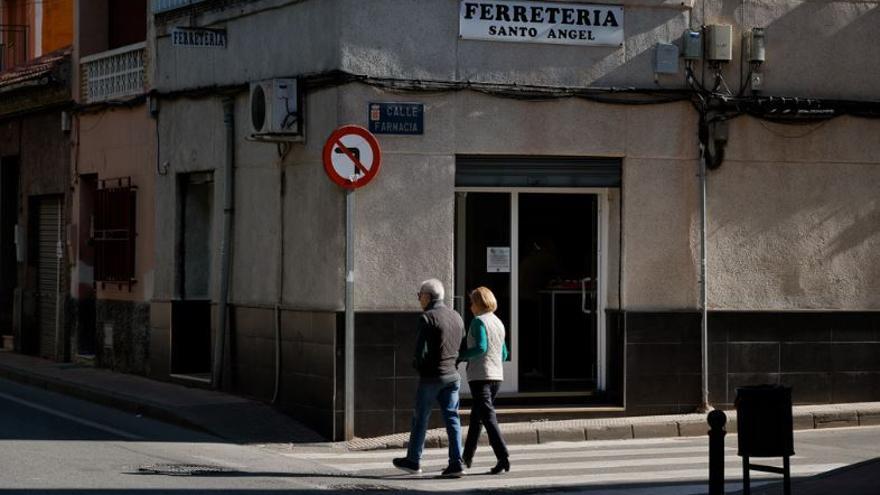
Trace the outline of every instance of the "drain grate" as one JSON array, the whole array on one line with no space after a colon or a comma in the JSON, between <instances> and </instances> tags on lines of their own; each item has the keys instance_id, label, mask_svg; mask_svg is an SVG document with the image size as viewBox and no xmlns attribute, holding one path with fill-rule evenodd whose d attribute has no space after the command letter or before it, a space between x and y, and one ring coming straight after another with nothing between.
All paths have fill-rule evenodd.
<instances>
[{"instance_id":1,"label":"drain grate","mask_svg":"<svg viewBox=\"0 0 880 495\"><path fill-rule=\"evenodd\" d=\"M236 471L230 469L217 466L186 464L156 464L152 465L142 466L137 469L138 474L150 474L174 476L200 476L216 474L228 474Z\"/></svg>"}]
</instances>

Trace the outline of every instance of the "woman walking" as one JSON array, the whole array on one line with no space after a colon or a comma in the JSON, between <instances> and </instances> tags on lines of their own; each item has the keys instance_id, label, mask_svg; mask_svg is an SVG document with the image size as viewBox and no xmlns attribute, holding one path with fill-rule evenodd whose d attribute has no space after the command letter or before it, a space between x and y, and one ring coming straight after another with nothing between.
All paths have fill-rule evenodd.
<instances>
[{"instance_id":1,"label":"woman walking","mask_svg":"<svg viewBox=\"0 0 880 495\"><path fill-rule=\"evenodd\" d=\"M481 427L485 426L490 444L497 459L497 464L490 471L491 475L510 470L509 453L498 426L494 402L503 378L502 362L507 360L508 352L505 342L505 329L503 324L494 312L497 308L497 302L493 293L487 287L479 287L470 292L471 310L475 317L470 324L466 339L467 348L460 353L459 359L467 362L467 375L472 397L472 406L469 426L462 458L467 467L471 466L481 432Z\"/></svg>"}]
</instances>

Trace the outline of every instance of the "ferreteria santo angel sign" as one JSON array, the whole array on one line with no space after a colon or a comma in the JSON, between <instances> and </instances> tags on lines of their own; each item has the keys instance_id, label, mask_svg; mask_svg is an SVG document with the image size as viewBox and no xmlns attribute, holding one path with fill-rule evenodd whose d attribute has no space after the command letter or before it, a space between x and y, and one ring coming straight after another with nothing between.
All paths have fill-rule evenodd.
<instances>
[{"instance_id":1,"label":"ferreteria santo angel sign","mask_svg":"<svg viewBox=\"0 0 880 495\"><path fill-rule=\"evenodd\" d=\"M484 1L460 0L460 39L523 42L575 45L614 46L623 46L623 7L619 6L533 1L510 1L506 0Z\"/></svg>"}]
</instances>

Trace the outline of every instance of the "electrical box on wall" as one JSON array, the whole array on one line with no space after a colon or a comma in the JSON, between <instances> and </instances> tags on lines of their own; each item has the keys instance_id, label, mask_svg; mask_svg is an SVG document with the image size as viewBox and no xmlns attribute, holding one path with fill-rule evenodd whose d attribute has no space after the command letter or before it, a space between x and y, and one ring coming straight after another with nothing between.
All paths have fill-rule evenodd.
<instances>
[{"instance_id":1,"label":"electrical box on wall","mask_svg":"<svg viewBox=\"0 0 880 495\"><path fill-rule=\"evenodd\" d=\"M678 46L672 44L658 43L655 48L655 65L654 70L656 74L674 74L678 73L678 65L679 51Z\"/></svg>"},{"instance_id":2,"label":"electrical box on wall","mask_svg":"<svg viewBox=\"0 0 880 495\"><path fill-rule=\"evenodd\" d=\"M682 55L685 60L698 60L702 58L702 35L701 31L688 29L684 33L682 37Z\"/></svg>"},{"instance_id":3,"label":"electrical box on wall","mask_svg":"<svg viewBox=\"0 0 880 495\"><path fill-rule=\"evenodd\" d=\"M732 25L711 25L706 27L707 40L706 55L707 60L717 62L727 62L732 60Z\"/></svg>"},{"instance_id":4,"label":"electrical box on wall","mask_svg":"<svg viewBox=\"0 0 880 495\"><path fill-rule=\"evenodd\" d=\"M763 63L765 60L765 41L764 28L756 27L743 33L744 40L743 50L747 55L749 63Z\"/></svg>"},{"instance_id":5,"label":"electrical box on wall","mask_svg":"<svg viewBox=\"0 0 880 495\"><path fill-rule=\"evenodd\" d=\"M300 136L303 130L301 106L301 96L296 79L273 79L250 83L250 115L252 133L255 137L290 136Z\"/></svg>"}]
</instances>

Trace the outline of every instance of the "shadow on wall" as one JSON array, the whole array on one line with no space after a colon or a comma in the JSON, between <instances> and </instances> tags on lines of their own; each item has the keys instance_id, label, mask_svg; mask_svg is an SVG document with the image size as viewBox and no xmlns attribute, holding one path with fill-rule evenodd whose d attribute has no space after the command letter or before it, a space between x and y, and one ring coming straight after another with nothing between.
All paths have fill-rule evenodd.
<instances>
[{"instance_id":1,"label":"shadow on wall","mask_svg":"<svg viewBox=\"0 0 880 495\"><path fill-rule=\"evenodd\" d=\"M852 99L861 98L876 99L876 84L880 77L880 65L869 63L880 58L880 6L875 2L803 2L766 25L767 47L767 60L763 68L768 94ZM767 15L747 14L745 19L768 19ZM767 9L773 9L773 2L768 2Z\"/></svg>"},{"instance_id":2,"label":"shadow on wall","mask_svg":"<svg viewBox=\"0 0 880 495\"><path fill-rule=\"evenodd\" d=\"M880 202L874 200L859 214L854 218L852 223L841 231L830 244L830 250L829 255L833 257L841 254L847 251L860 247L873 238L877 238L876 243L880 246Z\"/></svg>"}]
</instances>

